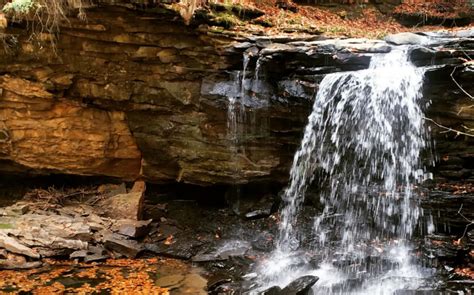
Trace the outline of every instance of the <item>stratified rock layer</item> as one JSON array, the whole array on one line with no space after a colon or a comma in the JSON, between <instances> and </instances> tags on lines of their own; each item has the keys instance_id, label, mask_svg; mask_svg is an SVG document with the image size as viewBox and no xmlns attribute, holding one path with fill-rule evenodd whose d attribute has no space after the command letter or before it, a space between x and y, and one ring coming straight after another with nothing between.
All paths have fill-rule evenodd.
<instances>
[{"instance_id":1,"label":"stratified rock layer","mask_svg":"<svg viewBox=\"0 0 474 295\"><path fill-rule=\"evenodd\" d=\"M284 36L266 37L238 37L234 34L217 33L204 24L187 27L176 13L160 8L146 8L106 5L87 10L87 23L71 18L69 24L62 27L57 42L51 43L52 36L44 33L39 36L42 42L32 41L24 24L14 24L5 32L19 43L5 49L0 58L0 172L5 173L55 173L110 176L127 180L142 179L155 183L183 182L202 185L223 184L239 184L263 181L286 183L289 168L307 119L318 84L326 73L367 68L371 55L390 51L392 45L386 42L357 39L337 40L321 40L316 36L301 38ZM471 102L450 77L451 70L458 66L454 76L472 94L472 69L461 65L466 54L472 54L472 36L468 36L423 46L438 48L413 50L413 59L421 65L444 65L429 71L425 88L426 99L434 101L429 115L440 124L460 128L474 128ZM433 129L442 161L439 175L448 178L473 179L473 143L468 137L448 133L439 135L439 129ZM237 97L234 113L228 118L229 97ZM244 54L249 61L242 81ZM441 51L440 45L449 49Z\"/></svg>"}]
</instances>

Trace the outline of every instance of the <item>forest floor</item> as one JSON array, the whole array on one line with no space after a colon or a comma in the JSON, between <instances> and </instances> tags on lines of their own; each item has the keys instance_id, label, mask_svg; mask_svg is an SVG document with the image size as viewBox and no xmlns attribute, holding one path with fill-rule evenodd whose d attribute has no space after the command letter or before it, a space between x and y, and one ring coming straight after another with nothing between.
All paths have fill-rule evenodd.
<instances>
[{"instance_id":1,"label":"forest floor","mask_svg":"<svg viewBox=\"0 0 474 295\"><path fill-rule=\"evenodd\" d=\"M0 293L15 293L52 294L87 294L96 293L119 294L170 294L168 289L178 287L182 292L192 294L204 294L204 289L206 285L206 280L184 263L180 261L164 258L151 258L149 259L111 259L104 262L80 263L76 261L55 260L45 259L42 267L26 270L6 270L0 271L1 278L0 285Z\"/></svg>"},{"instance_id":2,"label":"forest floor","mask_svg":"<svg viewBox=\"0 0 474 295\"><path fill-rule=\"evenodd\" d=\"M466 27L471 26L472 16L472 8L464 5L446 4L442 5L436 2L428 4L404 4L397 6L367 4L359 5L318 5L296 4L287 1L275 0L247 0L236 6L240 6L233 15L221 10L215 13L216 19L237 30L246 31L264 35L273 35L281 33L297 33L320 34L331 37L353 37L382 38L388 34L409 31L433 31L442 29L449 30L455 30L460 27ZM264 14L249 21L245 15L247 11L252 13L251 9L256 9ZM222 5L228 8L230 5Z\"/></svg>"}]
</instances>

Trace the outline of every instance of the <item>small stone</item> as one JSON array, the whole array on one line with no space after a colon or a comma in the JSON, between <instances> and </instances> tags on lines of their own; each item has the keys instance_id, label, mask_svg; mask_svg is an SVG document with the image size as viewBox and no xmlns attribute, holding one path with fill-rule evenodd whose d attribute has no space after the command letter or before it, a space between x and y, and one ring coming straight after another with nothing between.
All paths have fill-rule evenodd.
<instances>
[{"instance_id":1,"label":"small stone","mask_svg":"<svg viewBox=\"0 0 474 295\"><path fill-rule=\"evenodd\" d=\"M271 287L262 292L261 295L280 295L282 291L282 289L278 286L275 286Z\"/></svg>"},{"instance_id":2,"label":"small stone","mask_svg":"<svg viewBox=\"0 0 474 295\"><path fill-rule=\"evenodd\" d=\"M75 251L69 255L69 258L72 259L83 258L87 256L88 255L88 251L86 250L77 250L79 251Z\"/></svg>"},{"instance_id":3,"label":"small stone","mask_svg":"<svg viewBox=\"0 0 474 295\"><path fill-rule=\"evenodd\" d=\"M138 238L143 237L147 235L150 229L149 224L150 226L151 220L144 221L128 220L119 220L117 226L118 226L118 230L117 232L123 235L133 238Z\"/></svg>"},{"instance_id":4,"label":"small stone","mask_svg":"<svg viewBox=\"0 0 474 295\"><path fill-rule=\"evenodd\" d=\"M12 261L4 260L0 260L0 269L14 270L17 269L29 269L38 268L42 266L42 262L38 261L28 262L20 263L16 264L11 262Z\"/></svg>"},{"instance_id":5,"label":"small stone","mask_svg":"<svg viewBox=\"0 0 474 295\"><path fill-rule=\"evenodd\" d=\"M107 237L103 240L105 240L104 246L108 249L119 253L127 257L131 258L135 258L143 249L143 247L139 245L136 241L128 240L119 237L115 237L114 235Z\"/></svg>"},{"instance_id":6,"label":"small stone","mask_svg":"<svg viewBox=\"0 0 474 295\"><path fill-rule=\"evenodd\" d=\"M228 283L232 281L232 279L226 276L220 275L222 274L218 274L208 279L208 291L211 291L215 290L220 286L226 283Z\"/></svg>"},{"instance_id":7,"label":"small stone","mask_svg":"<svg viewBox=\"0 0 474 295\"><path fill-rule=\"evenodd\" d=\"M308 295L311 288L319 279L319 278L315 276L307 275L308 276L303 276L293 281L284 288L282 289L280 294L285 295Z\"/></svg>"},{"instance_id":8,"label":"small stone","mask_svg":"<svg viewBox=\"0 0 474 295\"><path fill-rule=\"evenodd\" d=\"M246 280L253 279L257 278L258 276L259 275L255 272L251 273L249 273L241 277Z\"/></svg>"},{"instance_id":9,"label":"small stone","mask_svg":"<svg viewBox=\"0 0 474 295\"><path fill-rule=\"evenodd\" d=\"M27 269L41 266L42 263L38 261L34 262L27 262L25 257L20 255L9 253L5 258L5 259L0 260L0 269Z\"/></svg>"},{"instance_id":10,"label":"small stone","mask_svg":"<svg viewBox=\"0 0 474 295\"><path fill-rule=\"evenodd\" d=\"M231 257L243 257L249 249L249 247L248 247L242 246L244 247L238 247L234 249L228 250L220 253L219 256L223 258L223 259L227 259Z\"/></svg>"},{"instance_id":11,"label":"small stone","mask_svg":"<svg viewBox=\"0 0 474 295\"><path fill-rule=\"evenodd\" d=\"M18 214L18 215L22 215L28 213L30 210L30 205L27 203L26 203L19 202L14 205L10 207L12 212Z\"/></svg>"},{"instance_id":12,"label":"small stone","mask_svg":"<svg viewBox=\"0 0 474 295\"><path fill-rule=\"evenodd\" d=\"M256 250L263 251L267 252L272 250L274 246L274 242L273 240L274 238L272 234L263 232L263 233L258 234L256 238L251 242L252 247Z\"/></svg>"},{"instance_id":13,"label":"small stone","mask_svg":"<svg viewBox=\"0 0 474 295\"><path fill-rule=\"evenodd\" d=\"M99 254L103 254L107 252L106 251L104 247L100 246L93 246L89 245L88 250L89 253Z\"/></svg>"},{"instance_id":14,"label":"small stone","mask_svg":"<svg viewBox=\"0 0 474 295\"><path fill-rule=\"evenodd\" d=\"M267 217L271 215L271 208L267 208L265 209L260 209L251 211L245 214L245 217L248 219L256 219L263 218Z\"/></svg>"},{"instance_id":15,"label":"small stone","mask_svg":"<svg viewBox=\"0 0 474 295\"><path fill-rule=\"evenodd\" d=\"M84 262L90 262L101 261L105 260L110 257L107 255L95 254L91 254L93 255L88 255L84 258Z\"/></svg>"},{"instance_id":16,"label":"small stone","mask_svg":"<svg viewBox=\"0 0 474 295\"><path fill-rule=\"evenodd\" d=\"M0 247L5 249L10 252L27 256L32 258L39 259L41 256L30 248L23 245L16 239L12 237L10 237L3 233L0 233Z\"/></svg>"}]
</instances>

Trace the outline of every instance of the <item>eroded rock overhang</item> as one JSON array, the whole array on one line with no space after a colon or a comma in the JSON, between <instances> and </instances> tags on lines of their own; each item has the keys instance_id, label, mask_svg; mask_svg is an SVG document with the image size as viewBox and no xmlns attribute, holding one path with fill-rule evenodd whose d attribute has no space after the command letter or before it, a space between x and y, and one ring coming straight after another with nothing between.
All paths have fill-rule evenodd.
<instances>
[{"instance_id":1,"label":"eroded rock overhang","mask_svg":"<svg viewBox=\"0 0 474 295\"><path fill-rule=\"evenodd\" d=\"M433 101L427 115L441 125L456 128L474 128L472 101L454 82L460 83L465 91L473 93L473 66L465 64L466 56L473 56L473 30L453 35L408 34L381 41L358 39L325 39L320 36L254 36L214 32L205 24L185 25L176 12L160 9L141 9L120 5L106 5L87 10L87 23L74 18L62 28L55 41L52 35L42 34L43 42L32 42L25 24L14 24L5 32L18 43L5 48L0 58L0 150L1 172L39 174L51 173L111 176L126 180L141 178L158 183L182 182L202 185L225 184L241 184L264 181L285 183L294 153L297 147L319 83L324 75L332 72L366 69L372 55L386 52L398 44L412 44L412 59L417 65L429 67L426 76L425 101ZM439 156L438 177L473 179L473 140L453 133L440 133L440 127L432 125ZM229 96L241 94L243 88L248 98L242 111L238 146L229 138L228 119ZM249 60L246 70L246 78L242 82L243 62L245 54Z\"/></svg>"}]
</instances>

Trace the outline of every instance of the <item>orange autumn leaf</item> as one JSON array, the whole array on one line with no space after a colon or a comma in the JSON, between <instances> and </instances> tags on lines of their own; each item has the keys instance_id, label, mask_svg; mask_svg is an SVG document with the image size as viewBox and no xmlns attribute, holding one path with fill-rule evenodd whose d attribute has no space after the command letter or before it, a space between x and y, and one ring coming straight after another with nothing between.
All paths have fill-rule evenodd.
<instances>
[{"instance_id":1,"label":"orange autumn leaf","mask_svg":"<svg viewBox=\"0 0 474 295\"><path fill-rule=\"evenodd\" d=\"M169 235L171 236L168 236L164 242L165 245L170 245L174 243L175 242L174 239L173 235Z\"/></svg>"}]
</instances>

